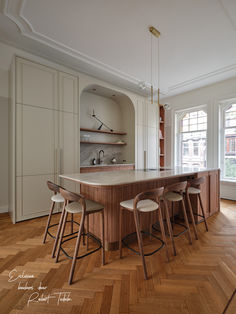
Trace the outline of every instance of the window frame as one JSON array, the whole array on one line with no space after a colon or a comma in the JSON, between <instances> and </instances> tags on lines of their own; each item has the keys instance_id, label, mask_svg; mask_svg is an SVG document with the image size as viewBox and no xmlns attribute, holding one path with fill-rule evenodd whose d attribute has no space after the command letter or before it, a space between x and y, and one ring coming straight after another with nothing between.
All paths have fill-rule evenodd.
<instances>
[{"instance_id":1,"label":"window frame","mask_svg":"<svg viewBox=\"0 0 236 314\"><path fill-rule=\"evenodd\" d=\"M207 116L207 127L205 131L206 131L206 168L208 165L208 133L209 125L208 108L206 104L203 105L197 106L196 106L189 108L178 110L175 111L175 126L174 155L174 165L177 166L182 166L181 161L181 145L179 145L180 141L181 131L180 133L181 127L181 121L185 114L198 111L202 111L201 110L205 112ZM192 132L198 132L198 130L196 131L189 131Z\"/></svg>"},{"instance_id":2,"label":"window frame","mask_svg":"<svg viewBox=\"0 0 236 314\"><path fill-rule=\"evenodd\" d=\"M226 123L225 116L226 111L234 104L236 104L236 98L228 100L220 103L220 119L219 142L219 166L221 170L221 181L230 182L236 183L236 179L228 178L230 177L225 177L225 165L224 161L225 157L225 130L231 128L236 128L236 126L232 127L226 127Z\"/></svg>"}]
</instances>

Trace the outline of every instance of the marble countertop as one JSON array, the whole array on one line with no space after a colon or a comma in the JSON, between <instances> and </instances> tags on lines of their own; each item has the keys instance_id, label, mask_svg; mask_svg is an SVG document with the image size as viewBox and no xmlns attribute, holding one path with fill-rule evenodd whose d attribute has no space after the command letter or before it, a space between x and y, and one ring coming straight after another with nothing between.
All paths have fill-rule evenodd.
<instances>
[{"instance_id":1,"label":"marble countertop","mask_svg":"<svg viewBox=\"0 0 236 314\"><path fill-rule=\"evenodd\" d=\"M135 164L133 163L116 163L114 164L104 164L88 165L84 165L79 167L82 168L87 168L102 167L107 167L122 166L132 166Z\"/></svg>"},{"instance_id":2,"label":"marble countertop","mask_svg":"<svg viewBox=\"0 0 236 314\"><path fill-rule=\"evenodd\" d=\"M187 167L176 167L166 170L160 169L134 170L112 171L102 172L84 173L66 174L60 175L60 177L66 179L74 181L83 184L95 186L111 186L129 184L145 181L174 177L185 175L192 175L199 172L209 171L213 170L217 170L219 168L209 168L191 167L193 168Z\"/></svg>"}]
</instances>

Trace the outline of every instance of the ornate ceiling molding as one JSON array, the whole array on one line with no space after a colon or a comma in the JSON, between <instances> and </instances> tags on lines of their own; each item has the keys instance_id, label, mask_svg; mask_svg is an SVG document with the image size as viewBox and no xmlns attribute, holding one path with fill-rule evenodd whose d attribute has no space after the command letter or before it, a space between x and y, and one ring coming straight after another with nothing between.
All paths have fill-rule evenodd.
<instances>
[{"instance_id":1,"label":"ornate ceiling molding","mask_svg":"<svg viewBox=\"0 0 236 314\"><path fill-rule=\"evenodd\" d=\"M126 82L133 86L141 94L145 95L146 93L140 89L140 80L130 75L90 57L89 56L78 51L36 31L31 23L24 17L23 13L26 0L3 0L3 8L1 12L17 25L22 36L30 39L61 52L78 60L83 67L88 69L87 75L94 71L99 72L102 74L106 73L112 76L116 79L120 81ZM220 80L220 76L223 76L227 73L231 73L231 77L236 75L236 63L216 70L168 87L164 90L162 92L166 97L197 88L203 83L210 84ZM222 79L226 79L230 77L225 77Z\"/></svg>"}]
</instances>

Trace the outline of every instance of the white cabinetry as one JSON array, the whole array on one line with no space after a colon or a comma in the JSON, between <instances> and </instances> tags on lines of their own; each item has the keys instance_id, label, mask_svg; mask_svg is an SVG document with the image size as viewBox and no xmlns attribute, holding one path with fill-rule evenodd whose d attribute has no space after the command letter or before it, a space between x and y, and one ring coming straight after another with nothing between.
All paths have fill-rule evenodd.
<instances>
[{"instance_id":1,"label":"white cabinetry","mask_svg":"<svg viewBox=\"0 0 236 314\"><path fill-rule=\"evenodd\" d=\"M136 135L137 133L136 142L137 163L136 165L138 169L142 169L146 167L149 168L156 168L158 163L157 141L158 123L158 112L156 104L151 104L147 101L141 98L137 100L137 118ZM146 159L146 166L145 163L145 157Z\"/></svg>"},{"instance_id":2,"label":"white cabinetry","mask_svg":"<svg viewBox=\"0 0 236 314\"><path fill-rule=\"evenodd\" d=\"M10 196L11 198L10 203L13 220L19 221L48 214L51 194L46 185L46 181L50 180L57 183L61 183L58 177L59 173L70 172L75 172L79 170L77 157L78 153L77 137L78 131L78 84L77 77L21 58L16 57L13 63L13 74L11 78L17 84L11 91L16 91L16 95L12 95L11 110L11 127L15 128L16 132L11 132L11 146L15 152L15 160L11 164ZM70 185L71 189L75 190L75 185Z\"/></svg>"}]
</instances>

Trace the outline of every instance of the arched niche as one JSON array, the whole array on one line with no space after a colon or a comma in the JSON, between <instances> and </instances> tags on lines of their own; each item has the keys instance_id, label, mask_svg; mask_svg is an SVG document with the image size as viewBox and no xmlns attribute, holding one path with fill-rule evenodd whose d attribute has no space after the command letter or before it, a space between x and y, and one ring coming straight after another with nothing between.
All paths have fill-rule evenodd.
<instances>
[{"instance_id":1,"label":"arched niche","mask_svg":"<svg viewBox=\"0 0 236 314\"><path fill-rule=\"evenodd\" d=\"M100 126L102 124L92 117L93 111L99 119L115 131L121 131L126 133L126 135L120 135L97 133L82 131L80 133L81 142L87 141L88 143L81 143L80 148L80 166L90 166L93 158L98 159L98 152L102 149L105 153L103 158L103 164L111 164L111 160L114 156L118 163L135 163L135 111L134 106L130 98L125 94L112 89L95 84L85 87L80 95L80 128L94 129L97 130ZM89 142L97 142L101 143L106 142L114 143L119 141L123 141L127 144L125 145L88 144ZM108 130L104 125L100 130Z\"/></svg>"}]
</instances>

